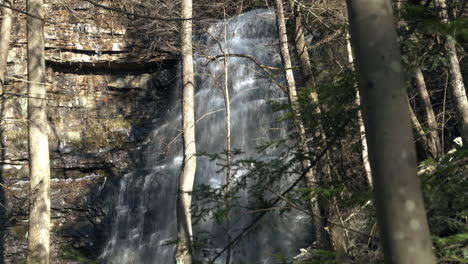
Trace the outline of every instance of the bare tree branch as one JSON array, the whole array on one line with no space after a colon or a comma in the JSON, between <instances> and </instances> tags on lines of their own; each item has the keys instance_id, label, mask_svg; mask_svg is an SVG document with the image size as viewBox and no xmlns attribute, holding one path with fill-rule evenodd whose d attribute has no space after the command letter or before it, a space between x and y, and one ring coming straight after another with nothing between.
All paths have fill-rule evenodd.
<instances>
[{"instance_id":1,"label":"bare tree branch","mask_svg":"<svg viewBox=\"0 0 468 264\"><path fill-rule=\"evenodd\" d=\"M169 18L152 16L137 14L130 12L117 8L115 8L100 4L94 1L90 0L83 0L87 2L88 2L97 7L102 8L108 10L117 12L132 16L136 18L150 19L154 20L167 21L178 21L195 20L199 20L202 18L193 18L195 17L187 18Z\"/></svg>"},{"instance_id":2,"label":"bare tree branch","mask_svg":"<svg viewBox=\"0 0 468 264\"><path fill-rule=\"evenodd\" d=\"M28 16L38 19L46 23L53 24L57 24L57 23L50 20L45 19L38 16L34 15L22 10L12 7L8 5L3 4L5 3L0 3L0 6L6 8L8 8L16 12L27 15Z\"/></svg>"}]
</instances>

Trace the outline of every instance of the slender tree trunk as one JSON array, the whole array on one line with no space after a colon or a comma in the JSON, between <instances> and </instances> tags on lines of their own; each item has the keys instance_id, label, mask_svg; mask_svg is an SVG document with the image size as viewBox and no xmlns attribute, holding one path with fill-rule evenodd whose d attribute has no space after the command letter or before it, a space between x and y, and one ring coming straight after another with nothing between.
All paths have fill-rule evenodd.
<instances>
[{"instance_id":1,"label":"slender tree trunk","mask_svg":"<svg viewBox=\"0 0 468 264\"><path fill-rule=\"evenodd\" d=\"M288 41L284 16L282 0L276 0L276 13L281 55L285 69L285 75L288 88L288 94L294 116L294 121L298 134L298 143L300 151L304 156L302 167L306 168L310 167L309 151L307 145L305 128L301 118L296 89L288 47ZM324 219L321 207L322 207L317 198L313 198L311 201L311 208L312 214L316 216L314 220L314 233L315 231L317 246L325 248L330 248L330 240L325 230ZM314 189L318 187L318 184L321 180L318 173L314 169L310 169L306 176L307 184L309 188Z\"/></svg>"},{"instance_id":2,"label":"slender tree trunk","mask_svg":"<svg viewBox=\"0 0 468 264\"><path fill-rule=\"evenodd\" d=\"M369 157L373 175L373 185L376 209L384 248L385 263L392 264L435 264L436 260L432 251L432 245L425 213L420 184L417 174L416 158L404 83L400 52L392 14L390 0L347 0L352 42L356 57L356 63L360 87L364 122L366 127L369 150Z\"/></svg>"},{"instance_id":3,"label":"slender tree trunk","mask_svg":"<svg viewBox=\"0 0 468 264\"><path fill-rule=\"evenodd\" d=\"M429 148L430 150L429 141L423 127L419 121L412 107L408 98L407 99L407 104L410 112L410 116L413 127L417 136L417 142L418 140L421 144L424 150L430 155Z\"/></svg>"},{"instance_id":4,"label":"slender tree trunk","mask_svg":"<svg viewBox=\"0 0 468 264\"><path fill-rule=\"evenodd\" d=\"M28 84L29 143L30 175L30 203L28 243L28 251L27 262L30 264L45 264L49 263L50 226L50 173L49 158L48 135L48 124L46 114L46 84L44 46L44 22L31 16L27 16L27 22ZM27 0L27 12L37 17L43 18L43 0Z\"/></svg>"},{"instance_id":5,"label":"slender tree trunk","mask_svg":"<svg viewBox=\"0 0 468 264\"><path fill-rule=\"evenodd\" d=\"M228 72L229 64L228 62L229 58L228 54L229 54L227 38L228 30L227 23L225 19L224 24L224 48L223 52L224 58L223 64L224 76L224 86L223 92L225 105L226 115L226 176L226 206L227 210L226 214L226 227L227 245L231 244L231 219L230 215L231 203L231 157L231 115L230 100L228 83L229 81L228 77L229 71ZM229 247L226 252L226 259L225 263L228 264L230 263L231 255L231 247Z\"/></svg>"},{"instance_id":6,"label":"slender tree trunk","mask_svg":"<svg viewBox=\"0 0 468 264\"><path fill-rule=\"evenodd\" d=\"M183 138L184 153L183 164L180 176L179 189L179 193L177 199L177 216L178 238L175 258L177 264L192 264L192 242L193 236L191 218L191 205L193 186L195 177L196 167L195 121L194 112L194 76L192 46L192 0L182 0L181 4L182 18L187 20L182 20L181 37L182 71L183 91L182 102Z\"/></svg>"},{"instance_id":7,"label":"slender tree trunk","mask_svg":"<svg viewBox=\"0 0 468 264\"><path fill-rule=\"evenodd\" d=\"M420 68L418 66L415 71L415 80L417 89L420 96L427 123L428 132L426 137L428 141L427 144L428 149L427 150L433 158L438 158L442 154L440 137L438 133L438 126L432 106L429 94L427 90L423 74Z\"/></svg>"},{"instance_id":8,"label":"slender tree trunk","mask_svg":"<svg viewBox=\"0 0 468 264\"><path fill-rule=\"evenodd\" d=\"M372 180L372 172L369 160L368 146L366 136L366 131L363 120L362 113L361 109L358 109L357 115L360 134L360 138L362 150L361 154L366 175L370 188L373 185ZM354 59L352 51L352 48L349 35L348 34L346 39L347 45L348 61L353 69L355 71L354 64ZM361 101L359 89L357 89L356 94L356 104L359 108L361 105Z\"/></svg>"},{"instance_id":9,"label":"slender tree trunk","mask_svg":"<svg viewBox=\"0 0 468 264\"><path fill-rule=\"evenodd\" d=\"M445 47L446 53L449 58L449 62L450 66L449 68L451 79L452 91L455 105L460 116L461 124L461 135L463 142L464 147L468 149L468 101L463 79L461 72L456 49L456 44L454 39L450 36L446 38ZM444 0L437 0L436 2L439 7L440 11L439 15L442 23L446 24L449 23L449 17L448 17L446 1Z\"/></svg>"},{"instance_id":10,"label":"slender tree trunk","mask_svg":"<svg viewBox=\"0 0 468 264\"><path fill-rule=\"evenodd\" d=\"M5 6L2 10L2 15L0 33L0 145L1 149L0 152L0 157L3 161L5 153L5 140L4 132L8 129L5 121L6 105L6 99L4 95L4 88L6 81L7 60L8 56L9 49L9 45L11 33L12 17L12 9L7 7L12 7L12 0L4 0L3 3ZM0 167L0 176L3 169Z\"/></svg>"},{"instance_id":11,"label":"slender tree trunk","mask_svg":"<svg viewBox=\"0 0 468 264\"><path fill-rule=\"evenodd\" d=\"M290 5L293 12L294 26L295 29L294 42L297 54L299 59L301 75L305 84L305 87L310 90L310 95L312 102L315 106L314 112L319 115L321 111L319 104L319 101L314 81L307 45L305 38L300 7L294 3L294 0L289 0Z\"/></svg>"},{"instance_id":12,"label":"slender tree trunk","mask_svg":"<svg viewBox=\"0 0 468 264\"><path fill-rule=\"evenodd\" d=\"M7 66L7 61L11 31L12 11L9 7L3 7L1 12L2 18L0 32L0 161L4 162L6 153L5 144L6 141L5 132L8 128L5 119L6 107L6 100L4 93L5 78ZM0 263L4 263L4 241L0 241ZM5 190L0 189L0 203L6 204ZM0 184L4 183L3 165L0 169ZM3 0L3 5L11 7L12 5L12 0ZM0 210L0 215L5 216L7 212L7 208L3 207ZM0 226L6 226L8 221L7 219L0 219ZM0 236L4 237L6 229L0 232Z\"/></svg>"},{"instance_id":13,"label":"slender tree trunk","mask_svg":"<svg viewBox=\"0 0 468 264\"><path fill-rule=\"evenodd\" d=\"M0 95L3 95L3 89L5 82L5 78L7 62L11 32L12 14L12 9L5 7L3 7L2 14L2 18L0 32ZM6 6L12 7L12 0L4 0L3 3Z\"/></svg>"},{"instance_id":14,"label":"slender tree trunk","mask_svg":"<svg viewBox=\"0 0 468 264\"><path fill-rule=\"evenodd\" d=\"M288 0L292 11L292 18L294 21L294 40L295 48L299 60L301 76L305 84L305 86L310 92L310 97L312 102L315 107L314 112L319 118L322 112L320 106L312 70L312 68L307 45L305 38L304 29L302 22L302 14L300 6L295 4L295 0ZM329 241L338 254L337 255L337 261L342 263L342 258L345 258L347 252L347 248L345 234L342 228L334 225L331 225L329 232L329 238L324 234L321 235L320 243L326 247L329 247L328 242ZM336 204L336 198L326 203L328 208L334 208L329 211L329 216L335 223L340 216L338 211L334 209ZM318 127L322 141L327 143L327 136L321 122L319 122ZM331 181L333 181L330 169L327 162L323 162L323 164L319 165L328 174ZM321 223L315 226L316 232L319 232L326 224L324 219L317 219L314 221L321 221ZM322 206L326 204L318 198L318 204ZM327 155L329 161L330 153L327 152L326 157Z\"/></svg>"}]
</instances>

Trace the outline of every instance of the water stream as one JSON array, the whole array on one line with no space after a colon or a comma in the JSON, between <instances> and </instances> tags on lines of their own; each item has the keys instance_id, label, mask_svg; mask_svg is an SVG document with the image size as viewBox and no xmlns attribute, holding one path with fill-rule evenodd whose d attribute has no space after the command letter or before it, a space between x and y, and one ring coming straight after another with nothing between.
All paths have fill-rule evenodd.
<instances>
[{"instance_id":1,"label":"water stream","mask_svg":"<svg viewBox=\"0 0 468 264\"><path fill-rule=\"evenodd\" d=\"M127 264L173 264L176 233L175 203L178 178L182 162L180 102L177 98L180 92L175 92L173 102L167 113L161 118L155 120L155 128L145 149L145 161L140 169L124 176L121 180L115 209L111 236L101 256L104 263ZM208 30L196 38L198 46L203 47L195 53L196 85L196 129L197 153L222 153L225 148L226 127L223 95L221 90L223 82L223 59L212 60L208 59L222 54L221 48L231 53L250 55L260 64L281 68L281 59L279 53L275 17L273 12L266 10L255 10L224 21L212 23ZM287 97L274 81L270 78L251 59L239 57L229 57L229 82L232 117L232 148L241 150L244 154L236 155L236 159L248 157L266 160L276 157L281 151L273 149L267 152L258 153L257 145L287 137L286 123L276 121L278 114L272 111L269 101L285 101ZM309 219L299 214L290 214L281 218L273 213L264 218L258 228L236 245L233 250L232 263L281 263L275 255L282 254L286 256L297 254L299 248L306 246L308 238ZM204 263L227 245L225 228L212 219L197 222L194 227L195 237L209 236L211 243L198 253L198 258ZM200 156L197 161L196 186L208 185L215 188L225 184L225 172L220 172L219 161L213 160L205 156ZM234 236L252 219L252 215L246 213L246 209L236 209L231 212L233 225L232 230ZM252 200L246 191L239 194L241 203L248 205ZM227 42L224 43L224 28L228 29ZM243 172L238 170L233 177L240 177ZM225 263L223 255L215 263ZM180 90L180 83L173 88ZM281 76L275 76L282 83Z\"/></svg>"}]
</instances>

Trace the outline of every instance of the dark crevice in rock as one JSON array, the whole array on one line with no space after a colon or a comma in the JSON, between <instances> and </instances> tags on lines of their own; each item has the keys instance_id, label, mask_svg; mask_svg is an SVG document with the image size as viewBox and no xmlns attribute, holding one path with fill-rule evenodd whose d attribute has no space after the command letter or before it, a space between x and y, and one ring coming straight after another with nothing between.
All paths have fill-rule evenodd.
<instances>
[{"instance_id":1,"label":"dark crevice in rock","mask_svg":"<svg viewBox=\"0 0 468 264\"><path fill-rule=\"evenodd\" d=\"M64 73L87 74L105 74L114 73L114 74L119 72L131 74L134 73L150 73L155 72L162 69L166 69L173 66L178 62L174 59L168 59L163 61L132 62L68 62L46 61L46 65L52 68L55 72Z\"/></svg>"},{"instance_id":2,"label":"dark crevice in rock","mask_svg":"<svg viewBox=\"0 0 468 264\"><path fill-rule=\"evenodd\" d=\"M59 52L72 52L78 54L92 55L103 54L125 54L129 52L128 50L112 51L114 50L99 50L97 53L96 50L82 49L67 49L63 48L57 49L59 48L46 47L45 50L47 51L49 50Z\"/></svg>"}]
</instances>

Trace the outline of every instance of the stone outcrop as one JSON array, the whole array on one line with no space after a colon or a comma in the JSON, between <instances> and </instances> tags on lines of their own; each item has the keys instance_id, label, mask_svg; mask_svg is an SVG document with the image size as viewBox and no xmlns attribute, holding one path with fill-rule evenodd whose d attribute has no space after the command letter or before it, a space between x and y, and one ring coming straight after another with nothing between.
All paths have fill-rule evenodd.
<instances>
[{"instance_id":1,"label":"stone outcrop","mask_svg":"<svg viewBox=\"0 0 468 264\"><path fill-rule=\"evenodd\" d=\"M52 23L46 23L45 36L47 76L48 116L50 127L50 147L51 151L53 227L52 263L82 263L78 259L96 259L102 242L105 237L105 226L114 184L125 171L131 170L135 162L132 152L146 137L151 129L151 122L166 104L169 90L174 84L176 57L173 40L169 39L155 49L153 42L141 38L142 34L135 34L136 29L126 15L96 7L85 1L73 0L46 0L45 18ZM27 85L26 22L25 15L15 12L9 56L5 91L1 99L2 125L0 131L0 175L3 183L0 198L3 206L1 212L3 239L0 245L3 256L0 263L21 263L25 254L27 231L28 158L27 133ZM25 10L25 0L19 0L14 2L17 9ZM100 1L101 4L112 5L114 1Z\"/></svg>"},{"instance_id":2,"label":"stone outcrop","mask_svg":"<svg viewBox=\"0 0 468 264\"><path fill-rule=\"evenodd\" d=\"M120 148L128 150L128 145L137 143L132 135L137 126L143 121L153 118L164 104L164 97L174 78L175 55L161 47L158 51L148 52L148 44L144 40L132 38L132 27L128 26L124 15L96 7L85 1L62 1L48 0L46 4L46 19L52 23L46 23L45 32L48 102L48 116L50 124L50 145L55 169L63 168L69 170L73 167L66 162L76 155L93 156L94 162L87 162L78 167L82 171L87 163L90 169L96 164L108 163L112 167L122 167L117 159L113 161L98 159L106 156L101 153ZM26 34L25 15L16 13L8 61L7 84L1 108L3 115L3 129L1 137L4 145L3 158L3 178L23 178L27 176L27 109ZM15 3L15 8L22 9L25 3L21 0ZM99 3L111 5L112 1Z\"/></svg>"},{"instance_id":3,"label":"stone outcrop","mask_svg":"<svg viewBox=\"0 0 468 264\"><path fill-rule=\"evenodd\" d=\"M86 255L90 258L97 258L96 248L104 237L106 216L108 212L103 199L108 195L104 187L107 182L107 178L95 175L89 175L78 179L54 179L51 183L52 190L51 195L51 220L52 232L51 241L52 263L81 263L72 261L79 259L78 254L84 260ZM29 181L10 181L5 183L6 195L2 200L7 209L2 211L4 217L2 223L3 231L6 235L0 246L4 258L2 263L20 263L24 260L27 244L28 216L28 206Z\"/></svg>"}]
</instances>

